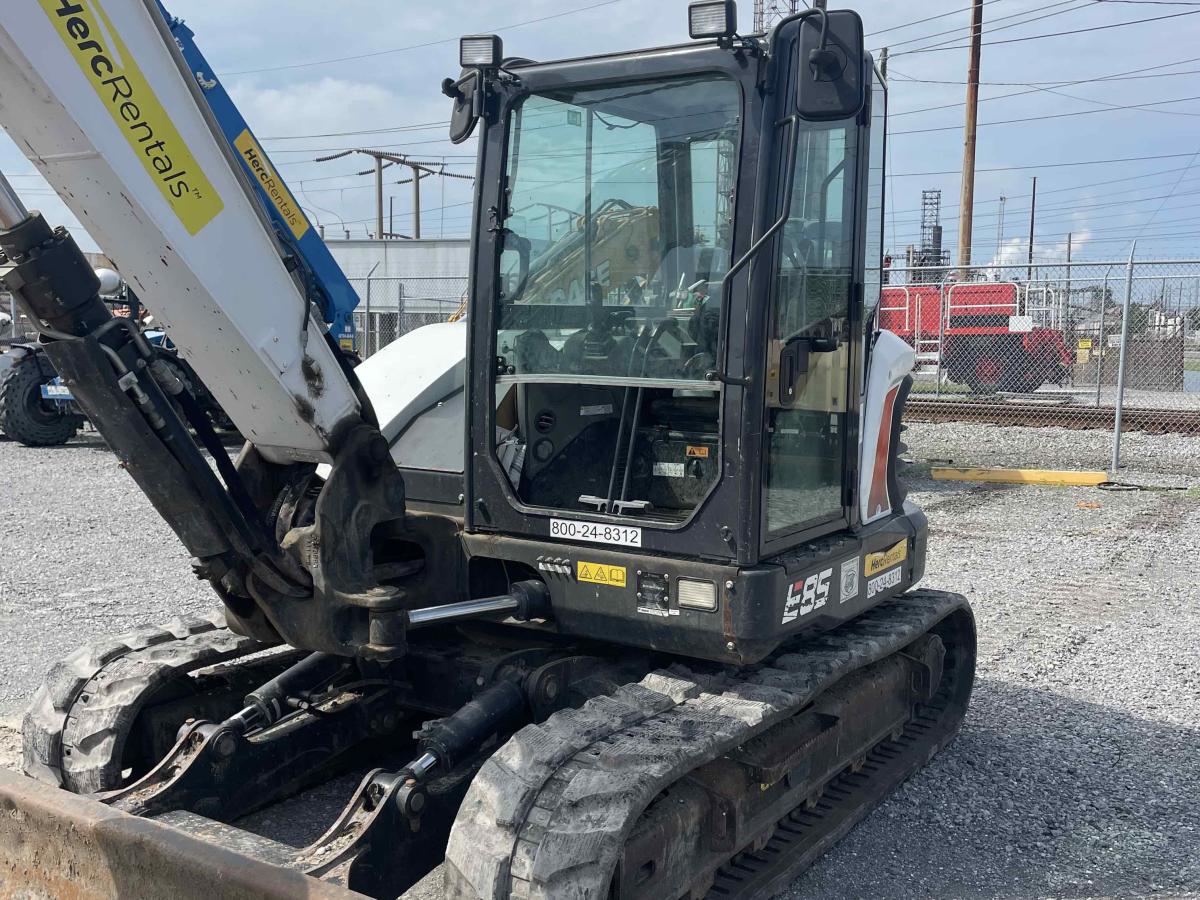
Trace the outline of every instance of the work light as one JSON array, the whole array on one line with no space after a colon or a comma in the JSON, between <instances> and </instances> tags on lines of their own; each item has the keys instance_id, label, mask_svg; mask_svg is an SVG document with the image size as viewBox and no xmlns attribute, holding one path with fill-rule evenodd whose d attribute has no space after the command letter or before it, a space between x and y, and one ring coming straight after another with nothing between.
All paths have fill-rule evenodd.
<instances>
[{"instance_id":1,"label":"work light","mask_svg":"<svg viewBox=\"0 0 1200 900\"><path fill-rule=\"evenodd\" d=\"M736 34L737 24L736 0L696 0L689 5L689 33L692 39L709 38L727 38Z\"/></svg>"},{"instance_id":2,"label":"work light","mask_svg":"<svg viewBox=\"0 0 1200 900\"><path fill-rule=\"evenodd\" d=\"M717 607L716 588L714 582L688 578L678 578L677 583L677 595L679 607L708 611L715 611Z\"/></svg>"},{"instance_id":3,"label":"work light","mask_svg":"<svg viewBox=\"0 0 1200 900\"><path fill-rule=\"evenodd\" d=\"M502 51L502 39L497 35L473 35L460 38L460 63L463 68L494 68L500 65L503 58Z\"/></svg>"}]
</instances>

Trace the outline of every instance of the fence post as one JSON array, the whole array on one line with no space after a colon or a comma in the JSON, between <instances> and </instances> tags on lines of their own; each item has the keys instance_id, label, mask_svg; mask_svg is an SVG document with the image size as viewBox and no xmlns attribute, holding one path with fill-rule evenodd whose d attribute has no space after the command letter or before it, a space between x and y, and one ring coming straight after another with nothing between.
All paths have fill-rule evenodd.
<instances>
[{"instance_id":1,"label":"fence post","mask_svg":"<svg viewBox=\"0 0 1200 900\"><path fill-rule=\"evenodd\" d=\"M1099 408L1101 404L1101 384L1104 358L1107 344L1105 330L1109 277L1113 265L1109 265L1105 272L1100 304L1101 305L1097 339L1098 345L1098 352L1096 356L1096 407Z\"/></svg>"},{"instance_id":2,"label":"fence post","mask_svg":"<svg viewBox=\"0 0 1200 900\"><path fill-rule=\"evenodd\" d=\"M935 397L940 399L942 380L942 370L944 354L944 345L945 325L949 316L949 310L950 294L946 287L946 283L943 279L939 284L939 319L937 353L937 361L935 373Z\"/></svg>"},{"instance_id":3,"label":"fence post","mask_svg":"<svg viewBox=\"0 0 1200 900\"><path fill-rule=\"evenodd\" d=\"M1120 452L1122 417L1123 409L1129 327L1134 267L1134 259L1137 241L1133 240L1127 270L1126 289L1123 304L1121 341L1120 345L1116 391L1114 421L1114 432L1112 450L1111 475L1114 479L1120 466Z\"/></svg>"},{"instance_id":4,"label":"fence post","mask_svg":"<svg viewBox=\"0 0 1200 900\"><path fill-rule=\"evenodd\" d=\"M368 358L371 354L371 336L372 332L371 311L371 301L372 279L373 274L381 262L377 261L367 274L366 279L366 294L364 300L365 304L364 315L364 343L365 347L363 355L363 359Z\"/></svg>"},{"instance_id":5,"label":"fence post","mask_svg":"<svg viewBox=\"0 0 1200 900\"><path fill-rule=\"evenodd\" d=\"M364 350L363 359L368 358L371 354L371 300L372 278L369 273L366 279L366 290L364 302Z\"/></svg>"}]
</instances>

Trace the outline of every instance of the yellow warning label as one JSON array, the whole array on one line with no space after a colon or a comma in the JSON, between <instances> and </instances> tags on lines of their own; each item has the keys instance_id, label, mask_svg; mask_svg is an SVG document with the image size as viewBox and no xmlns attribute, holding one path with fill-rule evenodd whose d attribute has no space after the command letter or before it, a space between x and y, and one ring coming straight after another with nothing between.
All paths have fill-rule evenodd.
<instances>
[{"instance_id":1,"label":"yellow warning label","mask_svg":"<svg viewBox=\"0 0 1200 900\"><path fill-rule=\"evenodd\" d=\"M691 458L709 458L710 450L707 446L686 446L686 457Z\"/></svg>"},{"instance_id":2,"label":"yellow warning label","mask_svg":"<svg viewBox=\"0 0 1200 900\"><path fill-rule=\"evenodd\" d=\"M223 202L202 171L131 54L97 0L40 0L40 4L104 106L134 151L137 157L189 234L196 235L223 210Z\"/></svg>"},{"instance_id":3,"label":"yellow warning label","mask_svg":"<svg viewBox=\"0 0 1200 900\"><path fill-rule=\"evenodd\" d=\"M577 581L620 587L626 587L626 567L579 561L577 565Z\"/></svg>"},{"instance_id":4,"label":"yellow warning label","mask_svg":"<svg viewBox=\"0 0 1200 900\"><path fill-rule=\"evenodd\" d=\"M302 238L310 226L299 206L267 159L261 147L247 129L240 134L234 142L239 154L249 170L252 177L256 179L286 223L296 239Z\"/></svg>"},{"instance_id":5,"label":"yellow warning label","mask_svg":"<svg viewBox=\"0 0 1200 900\"><path fill-rule=\"evenodd\" d=\"M907 553L907 540L902 540L885 551L867 554L864 557L864 574L868 577L875 575L898 564L906 559Z\"/></svg>"}]
</instances>

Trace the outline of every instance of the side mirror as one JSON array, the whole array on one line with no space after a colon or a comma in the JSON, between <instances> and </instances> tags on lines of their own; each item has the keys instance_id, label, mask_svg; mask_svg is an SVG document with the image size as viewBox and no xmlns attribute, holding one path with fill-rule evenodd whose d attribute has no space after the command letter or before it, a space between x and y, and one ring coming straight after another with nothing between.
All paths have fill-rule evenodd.
<instances>
[{"instance_id":1,"label":"side mirror","mask_svg":"<svg viewBox=\"0 0 1200 900\"><path fill-rule=\"evenodd\" d=\"M857 115L865 103L864 63L865 55L863 25L858 13L848 10L833 10L823 16L807 16L799 21L796 111L802 118L815 121L845 119Z\"/></svg>"},{"instance_id":2,"label":"side mirror","mask_svg":"<svg viewBox=\"0 0 1200 900\"><path fill-rule=\"evenodd\" d=\"M453 105L450 123L449 136L452 143L457 145L467 140L473 133L479 118L476 110L475 97L479 75L477 70L464 70L457 81L448 78L443 81L442 92L453 100Z\"/></svg>"}]
</instances>

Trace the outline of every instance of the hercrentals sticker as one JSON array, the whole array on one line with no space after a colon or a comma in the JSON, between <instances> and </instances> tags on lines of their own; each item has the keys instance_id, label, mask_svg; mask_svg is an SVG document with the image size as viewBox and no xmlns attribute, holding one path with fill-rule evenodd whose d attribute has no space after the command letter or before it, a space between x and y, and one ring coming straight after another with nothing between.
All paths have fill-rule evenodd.
<instances>
[{"instance_id":1,"label":"hercrentals sticker","mask_svg":"<svg viewBox=\"0 0 1200 900\"><path fill-rule=\"evenodd\" d=\"M235 139L235 146L252 177L256 179L297 240L301 239L309 229L309 223L285 185L266 158L261 147L247 129Z\"/></svg>"},{"instance_id":2,"label":"hercrentals sticker","mask_svg":"<svg viewBox=\"0 0 1200 900\"><path fill-rule=\"evenodd\" d=\"M867 554L864 558L864 575L869 578L893 566L897 565L906 559L907 551L907 538L894 545L885 551Z\"/></svg>"},{"instance_id":3,"label":"hercrentals sticker","mask_svg":"<svg viewBox=\"0 0 1200 900\"><path fill-rule=\"evenodd\" d=\"M109 19L98 0L40 0L41 5L78 65L148 173L189 234L196 235L223 210L223 202L204 174Z\"/></svg>"}]
</instances>

